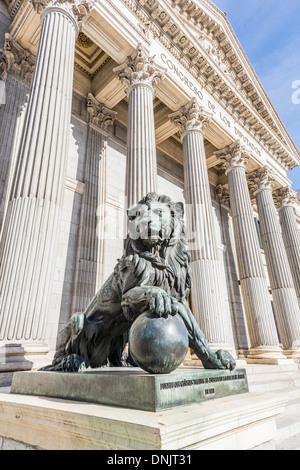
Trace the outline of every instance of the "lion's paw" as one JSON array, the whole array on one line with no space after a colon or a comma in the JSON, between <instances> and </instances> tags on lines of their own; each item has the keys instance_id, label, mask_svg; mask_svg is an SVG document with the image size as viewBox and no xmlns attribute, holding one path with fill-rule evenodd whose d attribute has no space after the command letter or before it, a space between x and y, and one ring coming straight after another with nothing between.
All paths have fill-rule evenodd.
<instances>
[{"instance_id":1,"label":"lion's paw","mask_svg":"<svg viewBox=\"0 0 300 470\"><path fill-rule=\"evenodd\" d=\"M217 358L221 364L222 366L221 368L225 369L234 370L236 366L236 363L234 359L231 354L227 351L222 350L218 350L216 353Z\"/></svg>"},{"instance_id":2,"label":"lion's paw","mask_svg":"<svg viewBox=\"0 0 300 470\"><path fill-rule=\"evenodd\" d=\"M76 354L72 354L65 357L62 362L62 368L63 372L77 372L81 370L85 369L85 365L84 358L81 356Z\"/></svg>"},{"instance_id":3,"label":"lion's paw","mask_svg":"<svg viewBox=\"0 0 300 470\"><path fill-rule=\"evenodd\" d=\"M144 295L149 301L149 310L154 314L160 317L164 317L167 318L169 314L173 316L178 313L179 307L178 301L174 297L170 296L162 289L156 287L152 287L147 290Z\"/></svg>"}]
</instances>

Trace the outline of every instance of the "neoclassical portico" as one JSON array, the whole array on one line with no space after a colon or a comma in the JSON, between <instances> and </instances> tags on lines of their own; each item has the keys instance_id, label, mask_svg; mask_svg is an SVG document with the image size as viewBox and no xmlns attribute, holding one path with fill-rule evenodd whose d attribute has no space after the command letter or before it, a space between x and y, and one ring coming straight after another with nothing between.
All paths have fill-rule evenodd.
<instances>
[{"instance_id":1,"label":"neoclassical portico","mask_svg":"<svg viewBox=\"0 0 300 470\"><path fill-rule=\"evenodd\" d=\"M291 359L299 360L300 334L299 316L300 280L300 258L299 223L293 206L297 205L286 172L299 164L299 156L282 124L278 122L268 100L261 99L262 93L242 52L230 49L233 39L220 12L206 2L196 8L192 1L182 9L184 1L162 0L158 2L127 0L89 2L80 0L32 2L24 1L21 8L10 8L12 22L0 61L7 85L9 107L1 109L0 132L5 133L5 146L0 149L0 164L6 184L1 190L0 225L3 220L0 244L0 341L14 349L13 343L37 356L49 353L58 330L75 311L82 311L121 253L122 241L105 238L105 229L124 219L123 212L153 190L185 202L187 223L190 234L191 265L194 279L191 300L194 314L212 348L227 349L249 362L286 363ZM217 186L228 195L226 209L234 234L232 238L224 216L224 205L217 195ZM23 108L17 127L11 109ZM259 219L263 248L259 244L255 216ZM242 341L239 329L241 324L247 335ZM48 337L49 323L53 332L50 342Z\"/></svg>"}]
</instances>

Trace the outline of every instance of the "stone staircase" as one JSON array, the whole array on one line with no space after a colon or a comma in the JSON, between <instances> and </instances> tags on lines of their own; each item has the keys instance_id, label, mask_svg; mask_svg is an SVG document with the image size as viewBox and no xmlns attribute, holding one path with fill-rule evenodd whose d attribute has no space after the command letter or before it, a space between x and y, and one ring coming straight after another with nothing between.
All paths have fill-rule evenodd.
<instances>
[{"instance_id":1,"label":"stone staircase","mask_svg":"<svg viewBox=\"0 0 300 470\"><path fill-rule=\"evenodd\" d=\"M246 368L249 387L249 391L253 393L273 393L284 397L286 404L286 409L284 413L278 417L276 422L277 430L277 435L275 441L260 447L256 450L300 450L300 364L297 363L284 365L266 365L250 364L246 365L242 364L237 367ZM0 393L9 393L12 374L3 374L2 380L0 380ZM200 363L198 361L186 361L185 365L190 367L193 365L199 367Z\"/></svg>"},{"instance_id":2,"label":"stone staircase","mask_svg":"<svg viewBox=\"0 0 300 470\"><path fill-rule=\"evenodd\" d=\"M256 365L246 365L249 388L249 392L260 393L274 393L285 397L286 401L286 409L284 413L278 417L276 422L277 428L277 435L274 443L269 444L271 450L300 450L300 373L299 364L275 365ZM264 450L264 447L259 450Z\"/></svg>"}]
</instances>

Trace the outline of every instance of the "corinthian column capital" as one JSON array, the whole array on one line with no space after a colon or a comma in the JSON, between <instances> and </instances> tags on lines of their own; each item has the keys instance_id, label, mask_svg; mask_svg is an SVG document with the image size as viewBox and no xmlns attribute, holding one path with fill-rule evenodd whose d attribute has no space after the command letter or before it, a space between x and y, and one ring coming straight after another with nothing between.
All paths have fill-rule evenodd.
<instances>
[{"instance_id":1,"label":"corinthian column capital","mask_svg":"<svg viewBox=\"0 0 300 470\"><path fill-rule=\"evenodd\" d=\"M5 80L8 72L30 83L32 78L34 69L35 61L35 57L26 49L21 46L13 39L9 33L5 33L5 40L4 44L3 49L0 49L0 66L3 70L1 77L2 80Z\"/></svg>"},{"instance_id":2,"label":"corinthian column capital","mask_svg":"<svg viewBox=\"0 0 300 470\"><path fill-rule=\"evenodd\" d=\"M196 98L193 98L187 105L183 106L180 110L173 113L168 116L171 122L179 126L182 134L182 139L186 132L195 130L203 132L208 126L212 117L212 114L206 111L200 104Z\"/></svg>"},{"instance_id":3,"label":"corinthian column capital","mask_svg":"<svg viewBox=\"0 0 300 470\"><path fill-rule=\"evenodd\" d=\"M275 206L276 204L277 209L281 209L283 207L287 207L289 206L294 207L295 204L297 200L296 194L295 192L291 190L291 188L287 186L288 187L277 189L273 194L274 200Z\"/></svg>"},{"instance_id":4,"label":"corinthian column capital","mask_svg":"<svg viewBox=\"0 0 300 470\"><path fill-rule=\"evenodd\" d=\"M248 175L248 178L247 176L249 186L254 192L254 196L256 196L260 191L264 190L268 190L272 191L275 180L274 174L271 169L266 166L260 168L254 172Z\"/></svg>"},{"instance_id":5,"label":"corinthian column capital","mask_svg":"<svg viewBox=\"0 0 300 470\"><path fill-rule=\"evenodd\" d=\"M240 140L238 140L233 143L227 146L221 150L217 151L214 153L223 163L223 168L227 170L226 173L230 171L235 168L240 167L246 168L246 166L249 160L251 153L246 147L242 145Z\"/></svg>"},{"instance_id":6,"label":"corinthian column capital","mask_svg":"<svg viewBox=\"0 0 300 470\"><path fill-rule=\"evenodd\" d=\"M229 190L226 189L223 185L219 184L216 188L216 192L221 204L226 205L224 206L230 207L230 197Z\"/></svg>"},{"instance_id":7,"label":"corinthian column capital","mask_svg":"<svg viewBox=\"0 0 300 470\"><path fill-rule=\"evenodd\" d=\"M75 23L77 27L80 26L82 19L91 11L94 6L95 0L31 0L33 7L41 16L41 20L49 11L59 9L64 11Z\"/></svg>"},{"instance_id":8,"label":"corinthian column capital","mask_svg":"<svg viewBox=\"0 0 300 470\"><path fill-rule=\"evenodd\" d=\"M102 102L99 102L90 92L87 97L87 110L90 116L90 122L100 128L106 130L108 126L113 125L115 119L118 112L113 111L105 106Z\"/></svg>"},{"instance_id":9,"label":"corinthian column capital","mask_svg":"<svg viewBox=\"0 0 300 470\"><path fill-rule=\"evenodd\" d=\"M137 85L147 85L151 88L159 83L164 78L166 70L156 63L155 56L149 56L142 44L139 44L131 57L130 55L124 63L114 69L115 72L120 80L129 87L128 92L130 92L131 88Z\"/></svg>"}]
</instances>

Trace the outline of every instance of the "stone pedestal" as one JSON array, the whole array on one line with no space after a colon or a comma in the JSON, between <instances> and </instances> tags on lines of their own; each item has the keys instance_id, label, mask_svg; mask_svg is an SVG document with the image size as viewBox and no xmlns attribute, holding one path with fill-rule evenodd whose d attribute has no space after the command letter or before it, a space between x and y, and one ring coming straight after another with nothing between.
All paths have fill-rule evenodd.
<instances>
[{"instance_id":1,"label":"stone pedestal","mask_svg":"<svg viewBox=\"0 0 300 470\"><path fill-rule=\"evenodd\" d=\"M16 394L45 396L103 404L125 408L149 411L158 411L175 407L248 392L248 383L245 369L237 369L231 372L227 370L207 370L196 368L185 368L180 368L169 374L150 374L139 368L125 368L93 369L78 373L28 372L19 372L14 374L11 391Z\"/></svg>"},{"instance_id":2,"label":"stone pedestal","mask_svg":"<svg viewBox=\"0 0 300 470\"><path fill-rule=\"evenodd\" d=\"M153 452L163 450L179 450L183 451L202 450L248 450L272 441L276 435L275 419L285 410L285 399L271 394L263 394L247 393L205 402L176 407L155 412L122 408L114 406L95 404L48 397L0 393L0 443L5 442L12 449L25 448L55 450L152 450Z\"/></svg>"}]
</instances>

